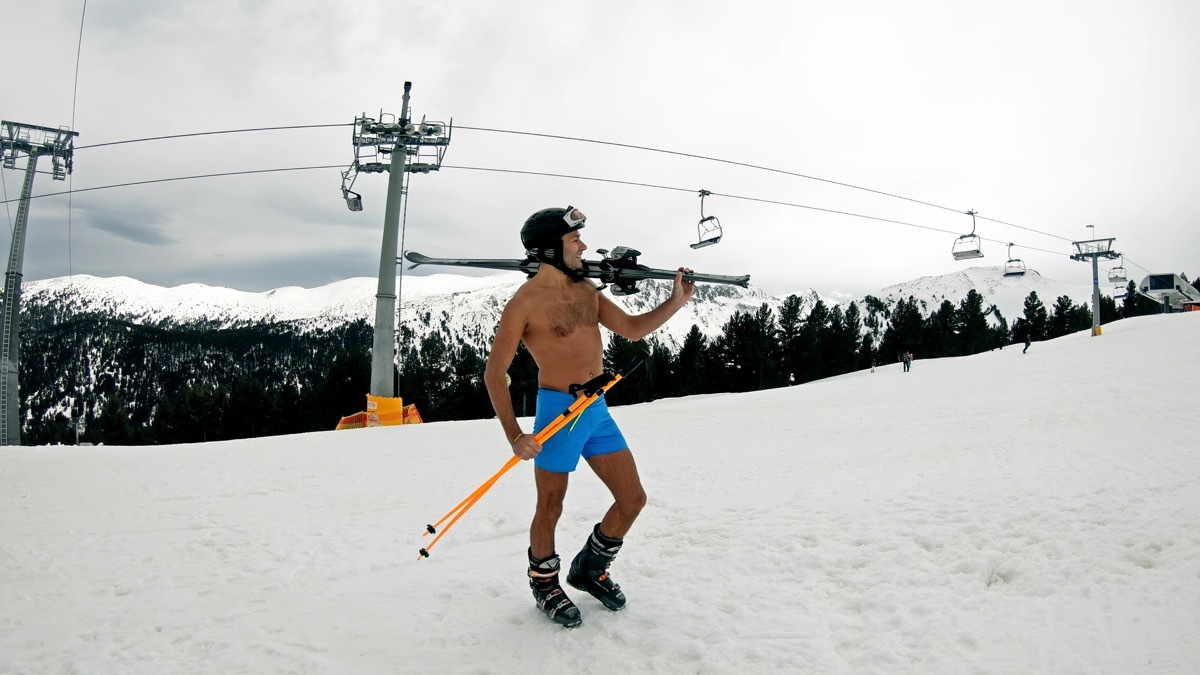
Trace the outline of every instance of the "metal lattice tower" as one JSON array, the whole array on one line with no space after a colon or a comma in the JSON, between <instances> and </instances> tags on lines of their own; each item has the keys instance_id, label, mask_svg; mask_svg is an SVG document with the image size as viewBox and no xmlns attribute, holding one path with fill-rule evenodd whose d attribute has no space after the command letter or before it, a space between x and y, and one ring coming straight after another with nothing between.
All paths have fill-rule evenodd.
<instances>
[{"instance_id":1,"label":"metal lattice tower","mask_svg":"<svg viewBox=\"0 0 1200 675\"><path fill-rule=\"evenodd\" d=\"M1100 322L1100 301L1098 263L1098 259L1102 258L1109 259L1116 259L1122 255L1112 250L1112 244L1115 238L1106 238L1072 242L1078 252L1070 256L1072 260L1085 261L1090 259L1092 264L1093 286L1092 308L1093 320L1091 335L1096 336L1101 335Z\"/></svg>"},{"instance_id":2,"label":"metal lattice tower","mask_svg":"<svg viewBox=\"0 0 1200 675\"><path fill-rule=\"evenodd\" d=\"M4 169L17 169L18 161L22 156L26 157L25 174L13 232L4 287L3 310L0 316L0 402L0 445L20 445L20 408L19 385L20 343L20 299L26 227L33 182L39 157L48 156L52 161L52 175L55 180L63 180L73 171L73 142L78 133L65 128L53 128L3 121L0 125L0 160Z\"/></svg>"},{"instance_id":3,"label":"metal lattice tower","mask_svg":"<svg viewBox=\"0 0 1200 675\"><path fill-rule=\"evenodd\" d=\"M439 170L451 136L452 124L430 121L413 122L409 117L410 82L404 82L401 117L381 112L378 119L361 116L355 118L353 137L354 161L343 174L342 193L350 211L362 211L362 197L351 190L358 173L390 173L384 217L384 228L379 270L372 356L371 395L395 397L395 331L397 304L396 277L400 217L402 204L406 198L405 173L426 173Z\"/></svg>"}]
</instances>

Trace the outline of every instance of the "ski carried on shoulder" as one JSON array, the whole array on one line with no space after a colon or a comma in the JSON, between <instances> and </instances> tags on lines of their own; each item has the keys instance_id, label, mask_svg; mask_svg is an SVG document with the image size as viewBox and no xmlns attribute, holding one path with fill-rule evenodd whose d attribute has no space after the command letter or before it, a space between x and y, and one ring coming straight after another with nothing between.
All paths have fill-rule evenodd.
<instances>
[{"instance_id":1,"label":"ski carried on shoulder","mask_svg":"<svg viewBox=\"0 0 1200 675\"><path fill-rule=\"evenodd\" d=\"M652 268L637 262L640 251L619 245L611 251L603 249L597 250L605 257L598 261L583 260L583 269L587 278L598 279L605 285L613 285L613 295L630 295L638 292L637 282L648 279L673 280L678 272L674 270ZM517 271L522 271L531 277L536 273L541 263L533 258L515 259L435 258L412 251L406 251L403 257L411 264L409 269L422 265L439 265ZM706 283L730 284L746 288L749 284L749 275L725 275L690 273L683 276L685 280Z\"/></svg>"}]
</instances>

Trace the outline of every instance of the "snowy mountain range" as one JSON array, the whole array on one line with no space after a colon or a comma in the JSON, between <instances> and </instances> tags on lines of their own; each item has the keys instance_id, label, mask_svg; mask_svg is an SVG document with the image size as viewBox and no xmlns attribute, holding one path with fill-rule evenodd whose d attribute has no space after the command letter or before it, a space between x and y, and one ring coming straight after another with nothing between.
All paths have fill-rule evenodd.
<instances>
[{"instance_id":1,"label":"snowy mountain range","mask_svg":"<svg viewBox=\"0 0 1200 675\"><path fill-rule=\"evenodd\" d=\"M290 323L302 330L326 328L359 320L373 323L377 280L367 277L348 279L317 288L285 287L259 293L195 284L164 288L126 277L105 278L77 275L27 282L23 285L23 303L27 306L55 306L73 313L99 313L145 324L183 325L201 322L222 328L259 323ZM451 274L399 277L400 321L419 336L438 329L448 337L483 348L487 345L505 303L525 279L522 273L504 273L491 276L473 277ZM1090 286L1058 282L1031 271L1022 276L1006 277L1001 267L974 267L950 274L924 277L887 287L873 294L891 308L901 299L913 296L920 302L925 315L937 309L944 299L957 305L972 288L983 296L985 306L995 305L1010 324L1022 315L1024 299L1034 290L1049 309L1057 298L1066 294L1077 304L1090 302ZM716 337L734 313L756 311L764 302L777 312L784 300L752 286L745 289L728 285L698 284L693 302L675 316L655 336L667 346L676 350L694 324L707 336ZM644 312L658 304L670 291L670 282L643 282L638 295L609 297L632 313ZM819 298L828 306L849 304L849 300L839 303L810 289L800 295L805 314ZM861 309L865 299L857 298Z\"/></svg>"}]
</instances>

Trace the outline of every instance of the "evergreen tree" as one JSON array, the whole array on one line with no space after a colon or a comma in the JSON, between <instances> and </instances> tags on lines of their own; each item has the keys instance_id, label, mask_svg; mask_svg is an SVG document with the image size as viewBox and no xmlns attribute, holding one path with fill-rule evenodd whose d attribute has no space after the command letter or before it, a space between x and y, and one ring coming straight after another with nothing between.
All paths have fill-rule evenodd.
<instances>
[{"instance_id":1,"label":"evergreen tree","mask_svg":"<svg viewBox=\"0 0 1200 675\"><path fill-rule=\"evenodd\" d=\"M959 327L959 336L960 354L973 354L990 349L992 334L983 306L983 297L972 287L960 304L957 316L957 320Z\"/></svg>"},{"instance_id":2,"label":"evergreen tree","mask_svg":"<svg viewBox=\"0 0 1200 675\"><path fill-rule=\"evenodd\" d=\"M922 350L924 358L939 358L956 355L963 353L959 336L959 330L960 312L949 299L945 299L937 310L928 317L925 326L925 338Z\"/></svg>"},{"instance_id":3,"label":"evergreen tree","mask_svg":"<svg viewBox=\"0 0 1200 675\"><path fill-rule=\"evenodd\" d=\"M849 354L847 373L870 366L869 352L865 361L861 352L861 347L863 340L863 323L857 303L852 301L848 306L844 315L844 331L841 340L841 348Z\"/></svg>"},{"instance_id":4,"label":"evergreen tree","mask_svg":"<svg viewBox=\"0 0 1200 675\"><path fill-rule=\"evenodd\" d=\"M878 354L874 346L874 339L872 333L868 332L863 336L860 346L859 353L859 363L872 368L879 362Z\"/></svg>"},{"instance_id":5,"label":"evergreen tree","mask_svg":"<svg viewBox=\"0 0 1200 675\"><path fill-rule=\"evenodd\" d=\"M1026 335L1033 341L1045 340L1049 334L1049 318L1046 308L1037 295L1036 291L1031 291L1024 302L1023 325L1023 330L1021 335L1014 334L1014 340L1023 342Z\"/></svg>"},{"instance_id":6,"label":"evergreen tree","mask_svg":"<svg viewBox=\"0 0 1200 675\"><path fill-rule=\"evenodd\" d=\"M676 396L680 396L679 373L679 360L665 345L654 339L650 339L649 343L651 351L647 363L648 371L651 387L651 400Z\"/></svg>"},{"instance_id":7,"label":"evergreen tree","mask_svg":"<svg viewBox=\"0 0 1200 675\"><path fill-rule=\"evenodd\" d=\"M140 439L134 428L125 404L120 394L114 393L106 398L95 426L95 441L109 445L136 445Z\"/></svg>"},{"instance_id":8,"label":"evergreen tree","mask_svg":"<svg viewBox=\"0 0 1200 675\"><path fill-rule=\"evenodd\" d=\"M802 326L797 344L793 349L797 363L797 382L802 383L827 377L833 372L829 364L824 361L825 351L822 340L828 333L830 314L829 310L822 300L818 299L814 304Z\"/></svg>"},{"instance_id":9,"label":"evergreen tree","mask_svg":"<svg viewBox=\"0 0 1200 675\"><path fill-rule=\"evenodd\" d=\"M860 337L857 331L853 330L849 324L840 306L834 306L830 312L830 319L825 333L820 339L823 360L828 366L830 375L835 375L851 372L855 367ZM858 323L857 309L855 309L854 322Z\"/></svg>"},{"instance_id":10,"label":"evergreen tree","mask_svg":"<svg viewBox=\"0 0 1200 675\"><path fill-rule=\"evenodd\" d=\"M490 416L492 411L488 394L483 379L485 361L473 346L466 344L454 352L451 367L453 375L445 405L445 419L453 420L476 419Z\"/></svg>"},{"instance_id":11,"label":"evergreen tree","mask_svg":"<svg viewBox=\"0 0 1200 675\"><path fill-rule=\"evenodd\" d=\"M1012 342L1013 337L1006 319L1002 314L997 306L993 306L989 309L996 315L997 326L991 328L992 337L991 338L989 349L1002 348L1006 345Z\"/></svg>"},{"instance_id":12,"label":"evergreen tree","mask_svg":"<svg viewBox=\"0 0 1200 675\"><path fill-rule=\"evenodd\" d=\"M1075 305L1069 297L1065 295L1058 298L1049 321L1048 337L1052 339L1082 330L1090 329L1092 322L1092 314L1086 305Z\"/></svg>"},{"instance_id":13,"label":"evergreen tree","mask_svg":"<svg viewBox=\"0 0 1200 675\"><path fill-rule=\"evenodd\" d=\"M445 407L449 399L452 383L451 353L446 341L439 331L432 331L420 340L420 389L413 393L423 405L419 408L425 421L443 421L448 419L448 412Z\"/></svg>"},{"instance_id":14,"label":"evergreen tree","mask_svg":"<svg viewBox=\"0 0 1200 675\"><path fill-rule=\"evenodd\" d=\"M738 312L724 325L722 334L712 345L719 364L719 376L726 391L752 391L782 384L783 379L777 366L778 350L777 329L773 311L765 302L754 314Z\"/></svg>"},{"instance_id":15,"label":"evergreen tree","mask_svg":"<svg viewBox=\"0 0 1200 675\"><path fill-rule=\"evenodd\" d=\"M1128 318L1132 317L1157 314L1162 312L1162 305L1156 301L1138 292L1137 287L1135 282L1131 280L1128 284L1126 294L1123 300L1121 313L1123 317Z\"/></svg>"},{"instance_id":16,"label":"evergreen tree","mask_svg":"<svg viewBox=\"0 0 1200 675\"><path fill-rule=\"evenodd\" d=\"M764 301L755 314L750 337L753 347L756 351L759 362L757 367L759 380L757 389L773 388L786 385L786 377L780 367L781 354L778 327L773 309Z\"/></svg>"},{"instance_id":17,"label":"evergreen tree","mask_svg":"<svg viewBox=\"0 0 1200 675\"><path fill-rule=\"evenodd\" d=\"M269 417L280 413L272 404L266 388L261 381L246 374L237 378L230 391L228 411L226 415L227 432L230 438L253 438L267 436L270 432Z\"/></svg>"},{"instance_id":18,"label":"evergreen tree","mask_svg":"<svg viewBox=\"0 0 1200 675\"><path fill-rule=\"evenodd\" d=\"M334 429L342 416L350 415L365 410L371 377L371 360L365 345L356 345L341 349L328 366L328 373L321 387L320 408L317 413L325 429Z\"/></svg>"},{"instance_id":19,"label":"evergreen tree","mask_svg":"<svg viewBox=\"0 0 1200 675\"><path fill-rule=\"evenodd\" d=\"M890 325L884 332L880 352L883 359L899 358L904 352L911 352L916 356L923 356L921 349L924 343L924 320L915 297L910 295L907 299L901 299L893 311Z\"/></svg>"},{"instance_id":20,"label":"evergreen tree","mask_svg":"<svg viewBox=\"0 0 1200 675\"><path fill-rule=\"evenodd\" d=\"M607 403L613 406L645 402L653 399L648 368L642 367L623 378L621 386L613 388L605 395ZM606 372L615 373L639 356L648 352L648 346L644 340L634 342L614 333L610 335L609 342L603 353L603 364Z\"/></svg>"},{"instance_id":21,"label":"evergreen tree","mask_svg":"<svg viewBox=\"0 0 1200 675\"><path fill-rule=\"evenodd\" d=\"M697 325L693 324L685 338L677 359L678 365L679 394L686 396L703 392L701 382L703 378L701 357L707 346L707 340Z\"/></svg>"},{"instance_id":22,"label":"evergreen tree","mask_svg":"<svg viewBox=\"0 0 1200 675\"><path fill-rule=\"evenodd\" d=\"M1114 298L1102 294L1100 297L1100 324L1106 324L1121 319L1121 314Z\"/></svg>"},{"instance_id":23,"label":"evergreen tree","mask_svg":"<svg viewBox=\"0 0 1200 675\"><path fill-rule=\"evenodd\" d=\"M803 322L801 318L802 300L793 293L785 299L781 307L778 325L780 356L780 368L786 383L790 384L798 382L798 374L801 368L800 362L802 358L802 344L801 339L803 327Z\"/></svg>"},{"instance_id":24,"label":"evergreen tree","mask_svg":"<svg viewBox=\"0 0 1200 675\"><path fill-rule=\"evenodd\" d=\"M227 401L227 394L224 388L211 382L200 382L186 388L177 398L164 404L159 416L160 424L156 434L162 443L189 443L225 440L222 423ZM92 422L88 419L88 440L94 442L101 440L91 435ZM89 410L88 417L92 416Z\"/></svg>"}]
</instances>

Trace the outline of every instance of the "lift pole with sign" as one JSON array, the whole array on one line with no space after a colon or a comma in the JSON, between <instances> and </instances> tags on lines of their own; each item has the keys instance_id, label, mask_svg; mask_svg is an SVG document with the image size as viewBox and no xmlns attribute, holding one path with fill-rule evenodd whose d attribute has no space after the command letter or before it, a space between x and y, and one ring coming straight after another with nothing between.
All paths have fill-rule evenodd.
<instances>
[{"instance_id":1,"label":"lift pole with sign","mask_svg":"<svg viewBox=\"0 0 1200 675\"><path fill-rule=\"evenodd\" d=\"M1070 256L1072 260L1083 261L1091 259L1093 281L1092 306L1093 322L1091 336L1101 336L1100 319L1100 300L1098 265L1098 259L1102 258L1109 259L1115 259L1121 256L1112 250L1112 244L1115 238L1106 238L1072 242L1078 252Z\"/></svg>"}]
</instances>

